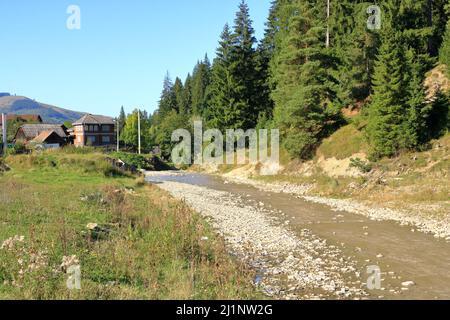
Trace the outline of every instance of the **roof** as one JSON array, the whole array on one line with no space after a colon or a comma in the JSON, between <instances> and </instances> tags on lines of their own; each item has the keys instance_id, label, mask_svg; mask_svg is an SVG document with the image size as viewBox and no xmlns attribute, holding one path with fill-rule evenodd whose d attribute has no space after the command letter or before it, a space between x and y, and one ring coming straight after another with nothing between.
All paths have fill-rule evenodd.
<instances>
[{"instance_id":1,"label":"roof","mask_svg":"<svg viewBox=\"0 0 450 320\"><path fill-rule=\"evenodd\" d=\"M6 118L8 122L9 121L14 121L33 122L37 122L42 123L43 121L40 115L32 114L17 115L13 114L7 114ZM0 120L0 122L0 127L2 124Z\"/></svg>"},{"instance_id":2,"label":"roof","mask_svg":"<svg viewBox=\"0 0 450 320\"><path fill-rule=\"evenodd\" d=\"M44 131L40 133L37 137L32 140L35 142L40 143L44 143L48 138L52 136L56 136L58 138L63 139L53 130L49 131Z\"/></svg>"},{"instance_id":3,"label":"roof","mask_svg":"<svg viewBox=\"0 0 450 320\"><path fill-rule=\"evenodd\" d=\"M25 137L29 140L33 139L40 135L43 132L53 131L57 134L62 138L67 138L67 135L65 129L66 128L62 125L46 124L24 124L18 129L20 130L24 133Z\"/></svg>"},{"instance_id":4,"label":"roof","mask_svg":"<svg viewBox=\"0 0 450 320\"><path fill-rule=\"evenodd\" d=\"M95 124L103 125L105 124L109 124L111 125L115 124L114 119L111 117L103 116L99 115L85 114L84 116L72 124L75 125Z\"/></svg>"}]
</instances>

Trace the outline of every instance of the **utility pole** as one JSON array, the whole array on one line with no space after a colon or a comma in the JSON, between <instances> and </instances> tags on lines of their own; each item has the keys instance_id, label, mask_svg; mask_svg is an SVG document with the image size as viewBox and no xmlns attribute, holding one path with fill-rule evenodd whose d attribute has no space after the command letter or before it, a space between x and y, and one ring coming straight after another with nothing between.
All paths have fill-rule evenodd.
<instances>
[{"instance_id":1,"label":"utility pole","mask_svg":"<svg viewBox=\"0 0 450 320\"><path fill-rule=\"evenodd\" d=\"M117 118L116 123L117 138L115 139L117 139L116 144L117 142L117 152L121 151L120 150L120 131L119 133L120 129L120 118Z\"/></svg>"},{"instance_id":2,"label":"utility pole","mask_svg":"<svg viewBox=\"0 0 450 320\"><path fill-rule=\"evenodd\" d=\"M138 108L138 154L141 154L141 133L140 116L140 111Z\"/></svg>"},{"instance_id":3,"label":"utility pole","mask_svg":"<svg viewBox=\"0 0 450 320\"><path fill-rule=\"evenodd\" d=\"M6 156L7 146L7 118L5 113L2 113L2 127L3 145L3 155Z\"/></svg>"},{"instance_id":4,"label":"utility pole","mask_svg":"<svg viewBox=\"0 0 450 320\"><path fill-rule=\"evenodd\" d=\"M330 0L327 0L327 25L326 42L326 48L329 48L330 46L330 29L329 25L330 13Z\"/></svg>"}]
</instances>

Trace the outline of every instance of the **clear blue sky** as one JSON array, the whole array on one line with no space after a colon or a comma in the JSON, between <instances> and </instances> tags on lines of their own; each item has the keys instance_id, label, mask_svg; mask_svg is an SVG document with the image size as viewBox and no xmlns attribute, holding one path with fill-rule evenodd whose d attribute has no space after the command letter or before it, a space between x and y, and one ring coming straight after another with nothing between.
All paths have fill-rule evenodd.
<instances>
[{"instance_id":1,"label":"clear blue sky","mask_svg":"<svg viewBox=\"0 0 450 320\"><path fill-rule=\"evenodd\" d=\"M115 116L123 104L127 112L139 106L150 112L155 110L166 71L170 72L172 79L179 75L183 80L195 64L207 52L212 61L222 28L227 21L232 25L240 0L37 0L1 0L0 5L0 91L29 97L38 101L74 110ZM262 37L271 0L247 0L258 39ZM73 3L81 8L81 30L70 30L66 29L67 7Z\"/></svg>"}]
</instances>

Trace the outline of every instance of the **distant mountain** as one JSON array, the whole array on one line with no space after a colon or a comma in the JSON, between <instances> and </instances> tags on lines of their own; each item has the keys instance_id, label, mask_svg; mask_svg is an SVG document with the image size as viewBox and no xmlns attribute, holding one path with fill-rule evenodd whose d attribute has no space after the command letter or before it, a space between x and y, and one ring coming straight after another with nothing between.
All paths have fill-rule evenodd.
<instances>
[{"instance_id":1,"label":"distant mountain","mask_svg":"<svg viewBox=\"0 0 450 320\"><path fill-rule=\"evenodd\" d=\"M85 113L63 109L58 107L37 102L26 97L20 96L12 96L6 93L0 93L0 113L4 113L21 115L26 114L39 114L45 123L62 123L66 121L74 122L83 116Z\"/></svg>"}]
</instances>

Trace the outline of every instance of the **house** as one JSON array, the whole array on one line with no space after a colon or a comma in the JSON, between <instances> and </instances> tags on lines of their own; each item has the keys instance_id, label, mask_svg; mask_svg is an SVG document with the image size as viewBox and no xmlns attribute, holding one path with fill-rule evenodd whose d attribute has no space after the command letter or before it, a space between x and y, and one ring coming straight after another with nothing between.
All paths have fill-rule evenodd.
<instances>
[{"instance_id":1,"label":"house","mask_svg":"<svg viewBox=\"0 0 450 320\"><path fill-rule=\"evenodd\" d=\"M30 142L43 145L47 147L55 148L63 145L67 143L66 139L62 138L58 133L53 130L48 130L50 131L44 131L42 132Z\"/></svg>"},{"instance_id":2,"label":"house","mask_svg":"<svg viewBox=\"0 0 450 320\"><path fill-rule=\"evenodd\" d=\"M11 114L7 114L6 119L8 123L12 122L23 123L43 123L43 121L40 115L30 114L19 115ZM2 125L3 125L2 121L0 121L0 132L2 129Z\"/></svg>"},{"instance_id":3,"label":"house","mask_svg":"<svg viewBox=\"0 0 450 320\"><path fill-rule=\"evenodd\" d=\"M87 114L77 121L73 123L73 131L74 145L78 147L89 146L107 146L116 144L115 126L115 122L113 118L105 116L97 115Z\"/></svg>"},{"instance_id":4,"label":"house","mask_svg":"<svg viewBox=\"0 0 450 320\"><path fill-rule=\"evenodd\" d=\"M68 137L67 129L64 125L46 124L25 124L20 126L14 138L14 141L19 142L26 144L35 139L39 137L39 141L45 138L44 140L50 139L53 141L57 140L60 145L67 143ZM56 138L55 133L59 138ZM53 132L54 134L51 134Z\"/></svg>"}]
</instances>

